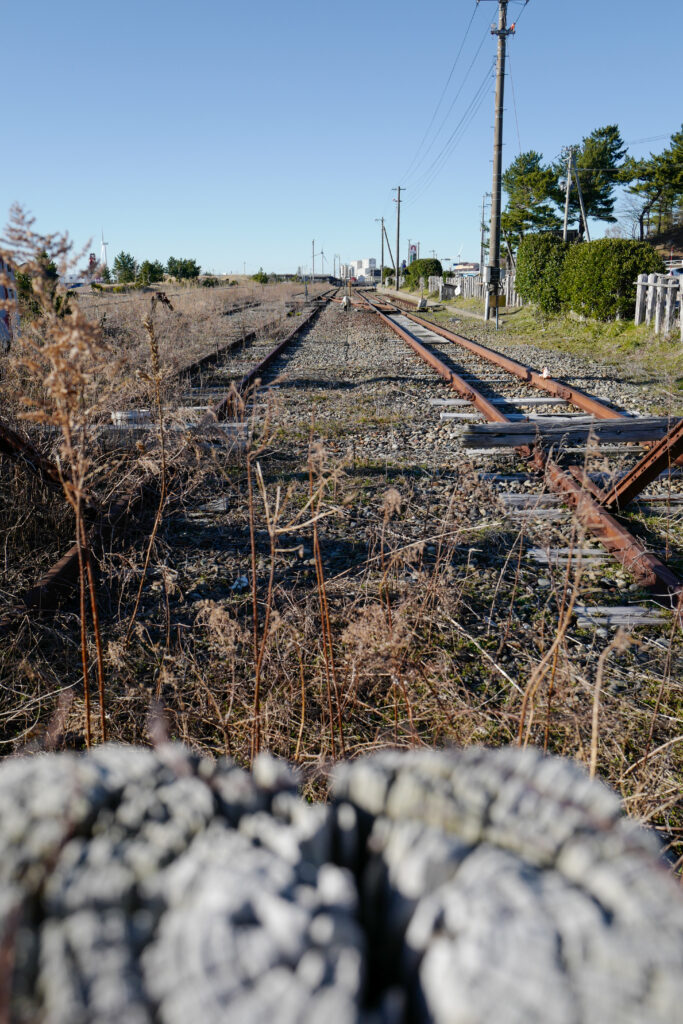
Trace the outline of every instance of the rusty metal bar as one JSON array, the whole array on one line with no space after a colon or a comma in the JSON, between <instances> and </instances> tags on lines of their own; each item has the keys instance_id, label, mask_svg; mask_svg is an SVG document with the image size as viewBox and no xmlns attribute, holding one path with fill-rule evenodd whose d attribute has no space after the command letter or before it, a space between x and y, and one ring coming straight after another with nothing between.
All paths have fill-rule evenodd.
<instances>
[{"instance_id":1,"label":"rusty metal bar","mask_svg":"<svg viewBox=\"0 0 683 1024\"><path fill-rule=\"evenodd\" d=\"M12 631L29 611L39 612L52 611L78 582L78 548L75 543L35 584L20 596L15 606L0 618L0 637ZM144 481L121 495L114 497L106 509L102 510L99 519L91 525L87 533L86 541L91 550L97 536L111 535L124 514L142 501L148 484Z\"/></svg>"},{"instance_id":2,"label":"rusty metal bar","mask_svg":"<svg viewBox=\"0 0 683 1024\"><path fill-rule=\"evenodd\" d=\"M648 453L609 490L604 492L603 499L604 506L611 510L623 509L650 483L658 477L660 473L673 465L683 454L683 420L681 418L665 437L655 443Z\"/></svg>"},{"instance_id":3,"label":"rusty metal bar","mask_svg":"<svg viewBox=\"0 0 683 1024\"><path fill-rule=\"evenodd\" d=\"M42 455L32 443L24 439L7 425L0 422L0 454L22 463L39 476L48 486L62 490L62 483L60 473L56 464Z\"/></svg>"},{"instance_id":4,"label":"rusty metal bar","mask_svg":"<svg viewBox=\"0 0 683 1024\"><path fill-rule=\"evenodd\" d=\"M547 460L545 469L547 478L552 489L559 494L574 508L577 518L615 559L619 561L643 586L651 590L653 596L670 607L675 607L683 588L683 584L676 574L665 565L657 556L650 552L589 493L585 489L581 483L551 460Z\"/></svg>"}]
</instances>

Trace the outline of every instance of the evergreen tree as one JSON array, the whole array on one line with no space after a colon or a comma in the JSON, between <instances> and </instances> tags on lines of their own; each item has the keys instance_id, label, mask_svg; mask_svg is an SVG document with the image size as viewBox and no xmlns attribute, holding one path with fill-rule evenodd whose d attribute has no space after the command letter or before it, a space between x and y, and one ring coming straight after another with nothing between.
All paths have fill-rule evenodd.
<instances>
[{"instance_id":1,"label":"evergreen tree","mask_svg":"<svg viewBox=\"0 0 683 1024\"><path fill-rule=\"evenodd\" d=\"M121 251L116 257L113 264L113 270L116 281L121 284L130 283L135 281L137 270L137 265L135 259L131 254Z\"/></svg>"},{"instance_id":2,"label":"evergreen tree","mask_svg":"<svg viewBox=\"0 0 683 1024\"><path fill-rule=\"evenodd\" d=\"M501 217L501 227L512 249L516 250L521 240L526 234L561 228L561 221L554 207L553 199L557 190L557 178L553 167L543 165L541 154L535 151L529 151L519 155L505 172L502 178L503 187L508 197L506 208Z\"/></svg>"},{"instance_id":3,"label":"evergreen tree","mask_svg":"<svg viewBox=\"0 0 683 1024\"><path fill-rule=\"evenodd\" d=\"M615 223L614 209L616 198L615 189L622 179L626 150L617 125L610 125L597 129L583 139L581 146L574 146L574 155L587 217L610 223ZM565 207L566 157L553 168L559 184L555 192L555 201L560 208ZM570 222L579 224L579 237L583 238L586 230L581 218L577 188L573 187L570 194ZM572 180L575 173L572 167Z\"/></svg>"},{"instance_id":4,"label":"evergreen tree","mask_svg":"<svg viewBox=\"0 0 683 1024\"><path fill-rule=\"evenodd\" d=\"M194 279L200 276L201 268L194 259L180 259L172 257L168 261L166 269L169 276L173 277L177 280L188 279Z\"/></svg>"},{"instance_id":5,"label":"evergreen tree","mask_svg":"<svg viewBox=\"0 0 683 1024\"><path fill-rule=\"evenodd\" d=\"M163 280L165 273L164 266L157 260L153 261L145 260L140 265L138 272L137 279L138 283L145 285L152 284Z\"/></svg>"},{"instance_id":6,"label":"evergreen tree","mask_svg":"<svg viewBox=\"0 0 683 1024\"><path fill-rule=\"evenodd\" d=\"M640 204L638 212L639 236L641 242L645 236L645 223L656 208L665 206L672 209L683 196L683 125L681 130L673 134L669 146L660 154L650 154L649 158L638 160L631 159L627 160L622 170L621 181L628 183L627 192L638 200Z\"/></svg>"}]
</instances>

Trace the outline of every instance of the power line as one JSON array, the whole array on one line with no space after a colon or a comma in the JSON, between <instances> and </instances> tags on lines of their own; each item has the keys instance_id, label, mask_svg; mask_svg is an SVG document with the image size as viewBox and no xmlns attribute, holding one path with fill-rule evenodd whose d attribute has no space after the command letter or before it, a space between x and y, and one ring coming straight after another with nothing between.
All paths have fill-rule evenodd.
<instances>
[{"instance_id":1,"label":"power line","mask_svg":"<svg viewBox=\"0 0 683 1024\"><path fill-rule=\"evenodd\" d=\"M464 78L439 126L438 130L425 150L423 150L417 164L413 161L416 170L427 157L443 129L456 103L467 83L472 70L487 39L489 34L488 28L487 28L467 71Z\"/></svg>"},{"instance_id":2,"label":"power line","mask_svg":"<svg viewBox=\"0 0 683 1024\"><path fill-rule=\"evenodd\" d=\"M431 184L442 168L444 163L459 141L480 107L488 92L487 85L490 81L492 64L488 65L483 79L457 125L440 151L429 166L413 184L413 190L419 190L419 194L411 201L410 206L418 199Z\"/></svg>"},{"instance_id":3,"label":"power line","mask_svg":"<svg viewBox=\"0 0 683 1024\"><path fill-rule=\"evenodd\" d=\"M478 0L475 0L475 5L461 44L450 71L428 126L418 147L404 176L405 177L409 174L426 140L440 108L450 83L463 50L478 9Z\"/></svg>"},{"instance_id":4,"label":"power line","mask_svg":"<svg viewBox=\"0 0 683 1024\"><path fill-rule=\"evenodd\" d=\"M467 133L467 131L490 93L490 88L479 89L446 146L432 164L416 194L409 205L413 205L419 201L437 179L446 165L449 158Z\"/></svg>"},{"instance_id":5,"label":"power line","mask_svg":"<svg viewBox=\"0 0 683 1024\"><path fill-rule=\"evenodd\" d=\"M518 139L519 150L520 156L522 153L522 148L518 117L514 84L512 73L510 54L508 49L507 61L509 70L508 72L510 80L515 120Z\"/></svg>"}]
</instances>

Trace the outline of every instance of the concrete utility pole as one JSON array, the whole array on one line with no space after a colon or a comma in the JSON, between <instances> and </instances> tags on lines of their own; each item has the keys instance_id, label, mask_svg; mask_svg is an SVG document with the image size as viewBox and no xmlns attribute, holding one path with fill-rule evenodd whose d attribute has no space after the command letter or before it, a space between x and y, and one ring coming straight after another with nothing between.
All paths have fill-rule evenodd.
<instances>
[{"instance_id":1,"label":"concrete utility pole","mask_svg":"<svg viewBox=\"0 0 683 1024\"><path fill-rule=\"evenodd\" d=\"M501 213L504 101L505 70L507 37L515 32L514 22L508 29L507 24L507 14L508 0L498 0L498 27L493 26L491 32L498 37L498 44L496 82L493 168L489 255L486 278L488 285L485 317L488 321L490 302L489 296L494 294L496 303L496 324L498 328L498 308L497 301L500 279L500 227Z\"/></svg>"},{"instance_id":2,"label":"concrete utility pole","mask_svg":"<svg viewBox=\"0 0 683 1024\"><path fill-rule=\"evenodd\" d=\"M571 153L571 162L573 166L582 217L586 241L590 242L590 236L583 196L575 157L572 148Z\"/></svg>"},{"instance_id":3,"label":"concrete utility pole","mask_svg":"<svg viewBox=\"0 0 683 1024\"><path fill-rule=\"evenodd\" d=\"M405 189L400 186L392 190L397 191L397 199L393 201L397 202L397 223L396 246L396 258L395 262L396 276L396 288L399 289L400 283L400 259L399 255L400 249L400 216L401 194Z\"/></svg>"},{"instance_id":4,"label":"concrete utility pole","mask_svg":"<svg viewBox=\"0 0 683 1024\"><path fill-rule=\"evenodd\" d=\"M392 264L394 268L394 273L397 277L397 269L396 262L394 259L391 249L386 229L383 224L384 235Z\"/></svg>"},{"instance_id":5,"label":"concrete utility pole","mask_svg":"<svg viewBox=\"0 0 683 1024\"><path fill-rule=\"evenodd\" d=\"M384 217L379 218L375 218L375 222L381 222L381 255L380 278L380 284L383 284L384 256Z\"/></svg>"},{"instance_id":6,"label":"concrete utility pole","mask_svg":"<svg viewBox=\"0 0 683 1024\"><path fill-rule=\"evenodd\" d=\"M571 171L573 155L573 148L570 147L568 152L567 161L567 174L566 179L565 204L563 234L563 241L567 242L569 211L571 185L572 183L571 176Z\"/></svg>"},{"instance_id":7,"label":"concrete utility pole","mask_svg":"<svg viewBox=\"0 0 683 1024\"><path fill-rule=\"evenodd\" d=\"M315 239L312 242L312 280L314 283L315 277Z\"/></svg>"}]
</instances>

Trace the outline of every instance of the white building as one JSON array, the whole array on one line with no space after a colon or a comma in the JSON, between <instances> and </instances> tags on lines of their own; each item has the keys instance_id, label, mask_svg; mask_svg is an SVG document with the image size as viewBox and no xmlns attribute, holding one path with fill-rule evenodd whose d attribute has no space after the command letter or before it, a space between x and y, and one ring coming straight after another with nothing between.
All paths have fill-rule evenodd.
<instances>
[{"instance_id":1,"label":"white building","mask_svg":"<svg viewBox=\"0 0 683 1024\"><path fill-rule=\"evenodd\" d=\"M377 268L377 262L375 258L357 260L341 266L341 274L343 279L354 278L359 281L364 281L368 278L373 279Z\"/></svg>"}]
</instances>

